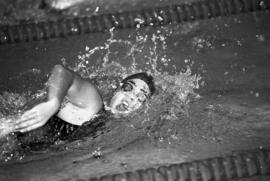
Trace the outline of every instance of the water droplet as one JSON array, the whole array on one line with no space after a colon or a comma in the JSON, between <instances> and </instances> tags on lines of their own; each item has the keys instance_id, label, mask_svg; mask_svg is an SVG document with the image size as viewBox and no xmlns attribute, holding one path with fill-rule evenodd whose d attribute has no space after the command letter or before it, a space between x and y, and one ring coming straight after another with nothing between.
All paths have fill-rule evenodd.
<instances>
[{"instance_id":1,"label":"water droplet","mask_svg":"<svg viewBox=\"0 0 270 181\"><path fill-rule=\"evenodd\" d=\"M256 35L257 40L262 42L266 41L264 40L266 39L264 35L260 34L258 35Z\"/></svg>"},{"instance_id":2,"label":"water droplet","mask_svg":"<svg viewBox=\"0 0 270 181\"><path fill-rule=\"evenodd\" d=\"M261 8L266 9L267 7L264 1L260 1L259 5L260 5Z\"/></svg>"},{"instance_id":3,"label":"water droplet","mask_svg":"<svg viewBox=\"0 0 270 181\"><path fill-rule=\"evenodd\" d=\"M73 32L77 32L78 30L78 28L73 28L75 27L71 28L72 33Z\"/></svg>"},{"instance_id":4,"label":"water droplet","mask_svg":"<svg viewBox=\"0 0 270 181\"><path fill-rule=\"evenodd\" d=\"M98 7L96 7L95 12L96 14L98 12L100 8Z\"/></svg>"}]
</instances>

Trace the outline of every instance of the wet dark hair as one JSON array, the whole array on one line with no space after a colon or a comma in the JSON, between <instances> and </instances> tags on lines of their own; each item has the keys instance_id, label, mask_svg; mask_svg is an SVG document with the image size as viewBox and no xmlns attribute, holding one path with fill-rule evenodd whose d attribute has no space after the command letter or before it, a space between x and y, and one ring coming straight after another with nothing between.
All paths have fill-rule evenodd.
<instances>
[{"instance_id":1,"label":"wet dark hair","mask_svg":"<svg viewBox=\"0 0 270 181\"><path fill-rule=\"evenodd\" d=\"M142 72L140 73L133 74L127 77L120 82L123 83L123 84L127 82L128 80L133 79L138 79L142 80L148 85L150 92L150 93L152 96L155 91L155 89L154 80L152 76L147 74L148 73Z\"/></svg>"}]
</instances>

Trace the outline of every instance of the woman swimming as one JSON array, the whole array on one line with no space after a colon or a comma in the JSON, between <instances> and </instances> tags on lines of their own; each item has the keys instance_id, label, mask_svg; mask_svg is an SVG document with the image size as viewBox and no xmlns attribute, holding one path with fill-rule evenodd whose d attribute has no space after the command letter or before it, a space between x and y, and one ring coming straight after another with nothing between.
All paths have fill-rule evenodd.
<instances>
[{"instance_id":1,"label":"woman swimming","mask_svg":"<svg viewBox=\"0 0 270 181\"><path fill-rule=\"evenodd\" d=\"M50 118L54 115L71 125L80 126L92 120L104 107L102 98L96 86L91 83L87 80L82 79L79 75L67 69L60 65L56 65L53 69L50 77L48 81L48 94L47 101L40 103L24 113L21 117L15 124L15 130L19 132L27 132L41 127L47 123ZM125 78L115 92L110 102L109 109L113 114L120 115L126 115L140 108L147 99L149 99L154 92L155 88L152 76L145 73L137 73ZM65 97L67 101L63 104Z\"/></svg>"}]
</instances>

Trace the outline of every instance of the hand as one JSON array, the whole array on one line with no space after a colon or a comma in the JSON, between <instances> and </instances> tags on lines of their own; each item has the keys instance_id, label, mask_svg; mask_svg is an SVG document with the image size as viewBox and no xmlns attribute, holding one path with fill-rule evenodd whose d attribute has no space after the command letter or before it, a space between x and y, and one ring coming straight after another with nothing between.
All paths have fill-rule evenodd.
<instances>
[{"instance_id":1,"label":"hand","mask_svg":"<svg viewBox=\"0 0 270 181\"><path fill-rule=\"evenodd\" d=\"M33 130L38 128L41 127L46 124L46 123L53 114L58 110L59 106L56 101L51 100L53 101L44 102L37 105L33 108L30 110L25 112L21 117L15 124L15 129L16 131L25 132Z\"/></svg>"}]
</instances>

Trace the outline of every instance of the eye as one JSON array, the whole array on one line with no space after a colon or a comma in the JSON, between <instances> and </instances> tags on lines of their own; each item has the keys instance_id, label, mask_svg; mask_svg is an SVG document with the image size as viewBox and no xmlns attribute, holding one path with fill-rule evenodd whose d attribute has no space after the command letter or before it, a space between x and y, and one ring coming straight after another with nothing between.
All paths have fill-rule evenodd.
<instances>
[{"instance_id":1,"label":"eye","mask_svg":"<svg viewBox=\"0 0 270 181\"><path fill-rule=\"evenodd\" d=\"M143 93L139 93L135 96L137 96L139 102L144 102L146 99L146 95Z\"/></svg>"},{"instance_id":2,"label":"eye","mask_svg":"<svg viewBox=\"0 0 270 181\"><path fill-rule=\"evenodd\" d=\"M133 87L130 83L125 83L122 87L122 89L126 92L132 91Z\"/></svg>"}]
</instances>

